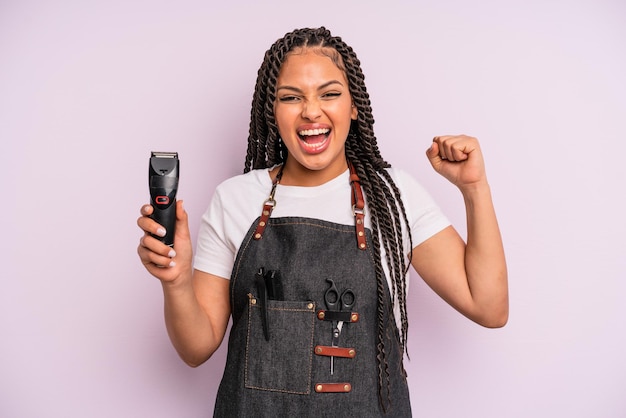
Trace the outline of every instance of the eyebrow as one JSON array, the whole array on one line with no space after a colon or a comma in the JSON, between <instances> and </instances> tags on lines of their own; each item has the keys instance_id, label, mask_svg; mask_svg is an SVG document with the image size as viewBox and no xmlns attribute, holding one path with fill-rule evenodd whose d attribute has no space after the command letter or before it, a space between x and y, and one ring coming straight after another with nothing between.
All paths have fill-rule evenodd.
<instances>
[{"instance_id":1,"label":"eyebrow","mask_svg":"<svg viewBox=\"0 0 626 418\"><path fill-rule=\"evenodd\" d=\"M331 80L319 86L317 90L322 90L334 84L338 84L343 87L343 83L337 80ZM280 86L277 88L277 92L278 91L282 89L291 90L297 92L302 93L302 90L296 87L287 85L285 86Z\"/></svg>"}]
</instances>

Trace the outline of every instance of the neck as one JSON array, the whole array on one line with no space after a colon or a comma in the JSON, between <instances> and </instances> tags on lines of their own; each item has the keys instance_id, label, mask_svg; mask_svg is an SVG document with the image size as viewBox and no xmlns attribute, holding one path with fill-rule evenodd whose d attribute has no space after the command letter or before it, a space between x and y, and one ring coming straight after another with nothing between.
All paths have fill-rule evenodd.
<instances>
[{"instance_id":1,"label":"neck","mask_svg":"<svg viewBox=\"0 0 626 418\"><path fill-rule=\"evenodd\" d=\"M312 187L321 185L337 177L347 170L348 166L346 161L344 158L339 164L319 170L312 170L297 164L290 164L288 159L285 163L280 184L285 185L307 187Z\"/></svg>"}]
</instances>

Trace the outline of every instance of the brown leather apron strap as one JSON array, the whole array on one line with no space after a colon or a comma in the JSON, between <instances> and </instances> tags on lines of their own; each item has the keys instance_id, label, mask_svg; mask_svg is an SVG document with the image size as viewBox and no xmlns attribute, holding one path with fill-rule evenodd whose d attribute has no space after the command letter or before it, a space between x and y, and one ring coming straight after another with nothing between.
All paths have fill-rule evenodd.
<instances>
[{"instance_id":1,"label":"brown leather apron strap","mask_svg":"<svg viewBox=\"0 0 626 418\"><path fill-rule=\"evenodd\" d=\"M284 163L280 168L277 174L272 183L272 188L270 194L268 198L264 203L262 213L259 222L253 235L253 239L257 240L261 239L267 223L276 204L274 197L276 188L279 183L283 173Z\"/></svg>"},{"instance_id":2,"label":"brown leather apron strap","mask_svg":"<svg viewBox=\"0 0 626 418\"><path fill-rule=\"evenodd\" d=\"M318 393L347 393L351 391L352 387L350 383L316 383L315 386L315 391Z\"/></svg>"},{"instance_id":3,"label":"brown leather apron strap","mask_svg":"<svg viewBox=\"0 0 626 418\"><path fill-rule=\"evenodd\" d=\"M357 239L357 244L359 249L364 250L367 248L364 222L365 213L364 215L364 209L365 203L359 177L358 176L352 163L348 163L350 172L350 182L352 189L352 208L355 219L355 224Z\"/></svg>"},{"instance_id":4,"label":"brown leather apron strap","mask_svg":"<svg viewBox=\"0 0 626 418\"><path fill-rule=\"evenodd\" d=\"M348 163L350 174L350 182L352 190L352 209L355 219L355 224L357 243L358 249L365 250L367 247L364 220L365 216L364 209L365 203L363 193L360 184L360 180L354 168L353 163ZM272 184L270 195L264 203L262 213L252 238L256 240L261 239L267 223L276 204L274 197L276 188L279 183L283 173L284 163L280 168Z\"/></svg>"},{"instance_id":5,"label":"brown leather apron strap","mask_svg":"<svg viewBox=\"0 0 626 418\"><path fill-rule=\"evenodd\" d=\"M354 358L356 355L356 350L353 348L337 347L317 345L314 350L315 354L319 356L339 357L344 358Z\"/></svg>"}]
</instances>

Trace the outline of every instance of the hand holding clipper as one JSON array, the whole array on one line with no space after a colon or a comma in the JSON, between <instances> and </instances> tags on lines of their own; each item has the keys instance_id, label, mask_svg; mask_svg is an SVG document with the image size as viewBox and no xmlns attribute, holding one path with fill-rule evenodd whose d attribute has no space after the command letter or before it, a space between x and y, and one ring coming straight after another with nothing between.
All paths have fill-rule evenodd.
<instances>
[{"instance_id":1,"label":"hand holding clipper","mask_svg":"<svg viewBox=\"0 0 626 418\"><path fill-rule=\"evenodd\" d=\"M149 164L149 185L151 200L151 204L154 210L150 217L166 229L166 235L163 237L153 236L169 246L173 246L174 241L176 218L176 195L178 187L179 173L179 161L177 152L152 152Z\"/></svg>"}]
</instances>

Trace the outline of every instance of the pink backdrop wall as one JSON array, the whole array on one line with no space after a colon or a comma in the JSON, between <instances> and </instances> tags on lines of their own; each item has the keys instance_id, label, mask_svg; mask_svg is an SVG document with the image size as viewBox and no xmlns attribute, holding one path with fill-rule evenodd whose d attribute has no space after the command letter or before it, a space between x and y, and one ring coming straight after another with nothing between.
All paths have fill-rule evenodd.
<instances>
[{"instance_id":1,"label":"pink backdrop wall","mask_svg":"<svg viewBox=\"0 0 626 418\"><path fill-rule=\"evenodd\" d=\"M434 134L467 133L481 138L507 252L510 272L511 318L504 330L485 330L469 322L438 299L414 274L410 295L410 361L406 363L416 417L617 417L626 415L626 308L625 203L626 7L622 1L499 1L467 2L448 0L407 2L328 1L308 2L278 1L64 1L5 0L0 3L0 130L2 173L0 303L0 417L201 417L210 415L224 360L224 349L199 369L190 369L178 359L163 329L161 286L142 269L134 252L140 235L135 223L140 205L147 201L147 159L151 150L177 150L182 158L182 180L179 196L185 200L194 233L216 183L242 170L252 89L265 48L294 27L325 25L353 45L362 61L372 99L381 149L387 160L415 174L463 232L464 218L460 194L431 170L423 154Z\"/></svg>"}]
</instances>

